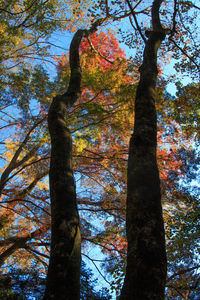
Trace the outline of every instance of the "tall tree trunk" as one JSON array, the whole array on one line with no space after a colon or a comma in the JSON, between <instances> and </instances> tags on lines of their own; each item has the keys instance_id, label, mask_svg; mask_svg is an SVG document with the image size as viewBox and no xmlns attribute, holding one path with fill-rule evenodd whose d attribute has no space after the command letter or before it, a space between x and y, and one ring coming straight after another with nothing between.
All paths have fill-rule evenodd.
<instances>
[{"instance_id":1,"label":"tall tree trunk","mask_svg":"<svg viewBox=\"0 0 200 300\"><path fill-rule=\"evenodd\" d=\"M148 39L146 42L143 57L143 62L140 68L140 79L136 94L135 105L135 118L134 131L130 139L128 165L127 217L126 222L126 227L128 244L127 263L126 274L123 287L121 293L120 300L126 299L141 300L159 300L164 299L164 295L166 276L166 261L165 238L163 219L162 214L160 184L159 173L157 165L156 153L157 143L157 123L155 103L155 89L157 78L157 52L160 45L165 36L165 34L160 23L159 14L159 10L162 0L154 0L152 8L152 17L153 31L148 32Z\"/></svg>"},{"instance_id":2,"label":"tall tree trunk","mask_svg":"<svg viewBox=\"0 0 200 300\"><path fill-rule=\"evenodd\" d=\"M51 246L50 261L48 271L45 295L43 299L75 300L80 298L80 274L81 252L81 240L79 218L77 207L75 182L73 177L72 158L72 137L70 131L66 125L67 111L74 103L79 95L80 91L81 73L79 57L79 46L85 30L78 30L74 36L70 48L70 57L71 77L67 92L63 95L59 95L54 98L49 111L48 118L48 123L51 141L50 183L51 211L52 216L51 235Z\"/></svg>"}]
</instances>

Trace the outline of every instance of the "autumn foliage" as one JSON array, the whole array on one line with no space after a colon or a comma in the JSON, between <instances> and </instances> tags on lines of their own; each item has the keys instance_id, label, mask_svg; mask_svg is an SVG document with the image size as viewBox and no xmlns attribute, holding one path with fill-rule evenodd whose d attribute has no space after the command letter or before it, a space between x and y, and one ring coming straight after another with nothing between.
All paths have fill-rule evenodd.
<instances>
[{"instance_id":1,"label":"autumn foliage","mask_svg":"<svg viewBox=\"0 0 200 300\"><path fill-rule=\"evenodd\" d=\"M128 144L134 123L134 100L138 78L139 63L137 59L127 58L125 52L121 47L114 31L110 29L93 33L88 39L84 38L80 47L82 74L81 96L69 111L66 123L72 132L73 142L73 160L79 210L81 221L83 258L96 264L97 268L105 270L107 280L112 275L109 287L119 293L124 277L127 244L125 236L125 210L127 175ZM68 55L64 54L60 57L55 57L57 76L54 80L50 79L46 71L41 67L21 67L16 73L11 71L8 83L1 82L2 88L0 92L3 100L0 109L2 139L1 144L1 172L0 189L1 193L0 232L0 261L3 273L13 266L29 271L33 267L41 274L46 275L50 246L50 217L48 176L50 149L46 118L51 99L57 94L64 92L70 76ZM158 149L157 156L160 173L169 265L169 273L167 285L167 294L170 299L178 299L178 291L182 292L182 297L188 293L198 292L199 268L198 212L199 208L197 187L191 191L189 186L191 181L196 185L196 169L199 164L196 151L192 149L198 140L199 84L192 84L185 87L178 84L177 97L166 94L164 78L156 89L156 103L158 114ZM16 36L12 35L10 40L9 51L12 55L12 43L16 48L19 41L20 32ZM2 22L0 30L3 34L3 41L6 46L5 39L11 28ZM102 253L102 262L95 261L95 255L89 255L92 249ZM75 31L74 24L67 24L69 30ZM80 9L80 4L74 3L76 10ZM17 55L12 61L17 62ZM24 53L19 52L23 59ZM74 16L76 23L78 17Z\"/></svg>"}]
</instances>

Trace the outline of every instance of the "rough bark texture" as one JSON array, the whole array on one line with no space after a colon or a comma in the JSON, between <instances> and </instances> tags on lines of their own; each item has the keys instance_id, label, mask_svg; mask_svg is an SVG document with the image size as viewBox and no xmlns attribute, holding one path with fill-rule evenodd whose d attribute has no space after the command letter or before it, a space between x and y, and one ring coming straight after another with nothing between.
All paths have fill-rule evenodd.
<instances>
[{"instance_id":1,"label":"rough bark texture","mask_svg":"<svg viewBox=\"0 0 200 300\"><path fill-rule=\"evenodd\" d=\"M164 295L166 276L166 257L164 227L162 215L160 184L159 174L156 157L157 137L157 123L155 103L155 89L157 78L157 52L160 45L165 36L159 21L159 8L162 1L154 1L153 5L152 14L153 31L149 33L144 52L142 65L140 69L140 81L137 90L135 102L135 120L134 131L130 139L128 165L128 180L127 203L127 218L126 227L128 244L127 263L126 275L120 298L120 300L126 299L141 300L159 300L164 299Z\"/></svg>"},{"instance_id":2,"label":"rough bark texture","mask_svg":"<svg viewBox=\"0 0 200 300\"><path fill-rule=\"evenodd\" d=\"M81 252L81 240L78 211L77 209L75 184L73 176L72 159L72 137L70 131L66 125L67 109L73 105L77 98L80 92L81 72L78 52L80 43L84 33L84 30L78 30L75 35L71 43L70 52L70 58L71 76L69 86L67 92L63 95L59 95L54 98L49 111L48 118L48 122L51 141L50 183L51 211L52 216L51 237L51 246L50 261L48 271L45 295L43 299L75 300L80 298L80 274Z\"/></svg>"}]
</instances>

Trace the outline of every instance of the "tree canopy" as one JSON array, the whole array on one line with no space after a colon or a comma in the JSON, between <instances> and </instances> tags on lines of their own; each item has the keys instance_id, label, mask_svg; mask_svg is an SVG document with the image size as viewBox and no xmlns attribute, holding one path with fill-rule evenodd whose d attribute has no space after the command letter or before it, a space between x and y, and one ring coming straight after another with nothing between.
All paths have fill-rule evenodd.
<instances>
[{"instance_id":1,"label":"tree canopy","mask_svg":"<svg viewBox=\"0 0 200 300\"><path fill-rule=\"evenodd\" d=\"M134 101L141 71L143 49L153 29L150 24L152 1L83 1L14 1L0 1L1 35L0 53L1 58L0 75L0 128L1 132L0 149L1 167L0 189L1 193L0 208L0 248L1 284L8 298L13 293L25 293L28 300L30 281L37 279L35 286L42 298L49 259L51 232L50 228L51 216L48 178L50 159L50 140L47 124L47 116L50 104L56 96L65 94L70 84L70 60L67 42L63 40L62 55L53 55L55 40L55 36L61 31L71 35L80 28L84 33L79 49L81 72L81 94L68 110L65 125L72 134L72 146L73 168L82 239L82 259L93 264L97 276L101 278L101 286L106 285L113 294L120 295L126 268L127 244L125 229L126 211L128 147L135 121L135 108ZM199 118L199 45L198 16L199 8L195 1L175 1L172 6L168 1L163 2L160 11L161 22L166 35L158 54L158 81L155 90L157 117L157 160L161 183L162 202L168 265L168 272L165 291L167 299L197 299L199 294L199 186L197 180L199 173L199 134L198 130ZM82 266L81 299L110 299L107 291L97 292L91 288L96 284L90 272ZM176 86L176 92L170 90L167 86L169 82ZM57 66L52 76L52 63ZM187 76L188 81L181 82L183 76ZM13 284L8 287L10 280Z\"/></svg>"}]
</instances>

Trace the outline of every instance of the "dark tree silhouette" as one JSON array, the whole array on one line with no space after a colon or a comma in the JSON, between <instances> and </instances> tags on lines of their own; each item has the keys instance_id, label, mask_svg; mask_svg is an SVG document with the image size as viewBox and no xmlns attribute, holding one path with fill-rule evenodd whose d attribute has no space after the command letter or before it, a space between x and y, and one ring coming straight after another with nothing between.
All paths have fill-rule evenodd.
<instances>
[{"instance_id":1,"label":"dark tree silhouette","mask_svg":"<svg viewBox=\"0 0 200 300\"><path fill-rule=\"evenodd\" d=\"M166 276L166 261L165 238L161 201L160 182L156 156L157 138L157 123L155 103L155 89L157 78L157 52L161 43L165 38L165 33L161 25L159 17L159 10L162 0L154 0L152 8L152 20L153 30L148 32L143 57L143 62L140 68L140 80L137 89L135 101L135 120L134 131L131 137L129 147L128 170L128 179L127 202L126 215L127 213L126 226L128 244L127 263L126 274L122 290L120 299L132 299L136 300L147 299L155 300L164 299L164 295Z\"/></svg>"}]
</instances>

